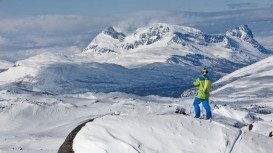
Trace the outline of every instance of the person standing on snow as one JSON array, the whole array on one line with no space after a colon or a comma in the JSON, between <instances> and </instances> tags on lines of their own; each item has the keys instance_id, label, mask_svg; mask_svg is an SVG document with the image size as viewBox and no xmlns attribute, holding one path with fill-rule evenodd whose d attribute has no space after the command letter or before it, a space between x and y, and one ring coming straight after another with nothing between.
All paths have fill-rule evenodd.
<instances>
[{"instance_id":1,"label":"person standing on snow","mask_svg":"<svg viewBox=\"0 0 273 153\"><path fill-rule=\"evenodd\" d=\"M194 82L193 81L193 85L197 87L198 89L196 96L193 103L194 107L195 114L195 118L200 118L200 109L199 105L201 102L206 111L206 120L210 119L212 115L209 103L209 99L211 86L211 82L208 76L207 77L208 70L205 68L203 68L201 72L202 75L198 76Z\"/></svg>"}]
</instances>

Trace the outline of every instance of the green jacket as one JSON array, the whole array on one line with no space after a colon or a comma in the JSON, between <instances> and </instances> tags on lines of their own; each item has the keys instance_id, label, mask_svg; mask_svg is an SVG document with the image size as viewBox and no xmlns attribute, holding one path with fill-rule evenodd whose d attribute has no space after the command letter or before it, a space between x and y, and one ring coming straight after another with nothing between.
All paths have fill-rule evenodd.
<instances>
[{"instance_id":1,"label":"green jacket","mask_svg":"<svg viewBox=\"0 0 273 153\"><path fill-rule=\"evenodd\" d=\"M198 91L197 92L196 97L202 99L209 99L211 86L211 82L209 78L207 77L209 76L203 75L205 76L201 75L200 76L199 75L193 83L194 86L198 87Z\"/></svg>"}]
</instances>

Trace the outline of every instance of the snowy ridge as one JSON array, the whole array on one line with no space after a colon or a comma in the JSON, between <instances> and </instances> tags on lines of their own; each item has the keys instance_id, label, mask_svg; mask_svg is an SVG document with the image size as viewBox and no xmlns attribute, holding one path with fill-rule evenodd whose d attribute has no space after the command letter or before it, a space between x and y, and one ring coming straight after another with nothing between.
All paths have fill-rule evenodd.
<instances>
[{"instance_id":1,"label":"snowy ridge","mask_svg":"<svg viewBox=\"0 0 273 153\"><path fill-rule=\"evenodd\" d=\"M220 88L214 91L215 94L219 94L222 92L226 92L229 96L236 97L240 97L241 92L245 92L248 94L241 94L243 95L255 97L272 96L273 94L271 88L273 85L270 78L273 76L272 74L273 70L273 57L271 56L261 61L251 65L238 70L232 73L227 75L215 82L215 86Z\"/></svg>"},{"instance_id":2,"label":"snowy ridge","mask_svg":"<svg viewBox=\"0 0 273 153\"><path fill-rule=\"evenodd\" d=\"M0 73L0 87L3 89L8 89L14 92L23 92L27 91L38 92L53 94L78 93L91 91L96 92L111 92L120 91L128 93L133 93L141 95L154 94L166 94L166 90L172 89L174 92L168 92L168 95L179 95L180 90L188 87L182 84L183 79L192 79L189 74L182 76L178 75L189 69L188 68L170 64L158 63L141 67L139 68L129 69L119 65L107 63L99 63L90 61L89 58L85 58L77 56L67 56L49 53L38 55L28 59L16 62L16 65L4 72ZM173 81L175 77L180 78ZM167 73L162 74L162 70ZM197 73L195 70L191 73Z\"/></svg>"},{"instance_id":3,"label":"snowy ridge","mask_svg":"<svg viewBox=\"0 0 273 153\"><path fill-rule=\"evenodd\" d=\"M133 57L137 58L139 54L142 57L142 52L145 52L146 56L154 56L154 61L159 61L163 62L173 55L178 55L183 56L189 54L200 54L207 57L222 58L237 63L251 63L267 56L263 54L268 54L272 51L267 50L254 39L252 32L247 25L237 27L226 32L226 34L220 35L213 35L205 34L200 30L189 27L175 25L171 25L162 23L158 23L147 27L138 28L133 34L123 34L122 32L118 32L112 27L108 28L98 35L87 47L84 51L84 53L94 55L94 57L105 61L105 57L112 62L123 65L134 64L127 61L127 64L124 64L123 60ZM165 58L158 56L158 52L161 52L166 49Z\"/></svg>"},{"instance_id":4,"label":"snowy ridge","mask_svg":"<svg viewBox=\"0 0 273 153\"><path fill-rule=\"evenodd\" d=\"M192 78L199 74L202 63L207 63L208 67L213 67L216 69L210 76L214 79L218 78L226 73L243 66L243 64L237 64L224 60L209 58L207 58L201 55L196 55L197 59L192 55L180 56L173 56L164 63L155 63L133 68L129 68L119 65L111 63L101 63L95 62L87 56L81 56L75 55L71 56L67 56L59 54L45 53L20 61L16 62L15 66L10 68L4 72L0 73L0 88L19 93L27 91L55 94L87 92L91 91L94 92L119 92L132 93L140 95L148 95L179 96L182 91L191 87ZM229 69L223 69L223 66L229 66ZM183 73L187 71L191 73Z\"/></svg>"},{"instance_id":5,"label":"snowy ridge","mask_svg":"<svg viewBox=\"0 0 273 153\"><path fill-rule=\"evenodd\" d=\"M220 126L206 122L201 123L197 120L183 116L171 115L158 115L156 116L147 116L143 117L131 116L112 116L99 119L89 123L80 131L74 140L73 150L77 153L86 153L92 150L97 153L102 152L126 152L130 153L141 152L147 152L151 153L156 152L160 153L173 152L215 152L216 150L223 153L231 150L232 144L227 144L225 143L234 141L239 132L236 128L224 128ZM213 139L207 140L213 135L214 135ZM218 133L217 136L213 134Z\"/></svg>"},{"instance_id":6,"label":"snowy ridge","mask_svg":"<svg viewBox=\"0 0 273 153\"><path fill-rule=\"evenodd\" d=\"M237 27L234 29L230 30L226 32L226 36L227 36L234 39L234 40L239 39L243 40L243 41L247 42L255 48L264 53L266 53L269 51L267 50L255 40L252 32L247 25L242 25L244 26Z\"/></svg>"}]
</instances>

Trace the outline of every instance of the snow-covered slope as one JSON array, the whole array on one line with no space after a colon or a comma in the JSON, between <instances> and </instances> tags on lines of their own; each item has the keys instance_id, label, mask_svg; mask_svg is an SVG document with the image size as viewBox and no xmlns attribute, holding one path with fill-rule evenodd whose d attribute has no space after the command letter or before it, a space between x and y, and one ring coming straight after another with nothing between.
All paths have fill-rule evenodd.
<instances>
[{"instance_id":1,"label":"snow-covered slope","mask_svg":"<svg viewBox=\"0 0 273 153\"><path fill-rule=\"evenodd\" d=\"M174 56L173 59L183 62L188 60L192 62L184 65L173 63L156 63L145 65L140 67L128 68L112 63L102 63L94 62L87 57L77 56L66 56L58 54L45 53L20 61L16 62L16 65L1 73L0 74L0 88L16 92L22 92L26 91L39 92L51 94L76 93L89 91L94 92L119 92L132 93L140 95L150 95L150 94L166 96L179 96L182 91L191 87L194 76L198 75L201 68L200 66L192 66L195 62L200 63L199 61L188 55L181 57ZM241 64L237 64L229 62L225 60L211 59L215 63L211 63L215 66L211 71L210 76L214 80L227 73L244 65ZM229 66L229 68L225 68L224 66ZM205 62L208 58L204 58Z\"/></svg>"},{"instance_id":2,"label":"snow-covered slope","mask_svg":"<svg viewBox=\"0 0 273 153\"><path fill-rule=\"evenodd\" d=\"M175 95L179 95L182 90L187 88L190 82L183 82L186 80L192 80L192 74L196 74L199 73L195 70L187 74L182 74L186 71L193 70L190 68L182 67L178 65L167 64L163 63L158 63L130 69L119 65L107 63L101 63L93 62L88 59L81 56L66 56L58 54L47 53L35 56L28 59L16 62L16 65L4 72L0 73L0 88L16 92L21 92L28 91L45 93L50 94L54 94L75 93L92 91L95 92L112 92L119 91L129 93L134 93L140 95L156 94L170 96Z\"/></svg>"},{"instance_id":3,"label":"snow-covered slope","mask_svg":"<svg viewBox=\"0 0 273 153\"><path fill-rule=\"evenodd\" d=\"M153 115L151 116L107 116L86 124L74 138L73 149L76 153L87 153L91 151L95 153L102 153L106 152L111 153L123 152L130 153L144 152L155 153L164 153L168 152L181 153L187 152L196 153L204 152L215 153L255 153L259 152L268 153L273 149L273 139L266 136L244 130L242 131L233 127L227 126L223 124L211 123L208 121L199 121L187 116L175 115Z\"/></svg>"},{"instance_id":4,"label":"snow-covered slope","mask_svg":"<svg viewBox=\"0 0 273 153\"><path fill-rule=\"evenodd\" d=\"M125 34L121 32L117 32L112 26L106 29L96 37L93 40L84 51L84 53L93 55L100 60L125 65L123 66L144 64L156 62L164 62L171 59L173 55L181 56L190 55L194 55L195 58L199 59L198 55L199 55L215 59L216 58L221 58L235 63L246 64L260 59L270 52L258 43L254 38L251 30L245 25L232 29L221 35L213 35L205 34L200 30L189 27L159 23L150 26L137 29L133 34ZM182 63L187 61L180 60Z\"/></svg>"},{"instance_id":5,"label":"snow-covered slope","mask_svg":"<svg viewBox=\"0 0 273 153\"><path fill-rule=\"evenodd\" d=\"M78 125L93 118L96 118L94 122L89 123L76 135L73 148L78 152L90 152L89 149L97 149L101 147L106 150L110 148L109 152L117 150L123 152L130 151L135 152L134 147L138 150L154 150L162 153L170 150L174 150L178 152L186 151L199 152L201 148L207 151L229 152L231 149L239 151L246 149L257 152L271 153L273 140L267 137L270 127L270 121L257 125L255 119L253 130L249 132L248 129L238 123L252 123L249 117L257 114L251 114L243 109L238 109L230 108L229 105L213 110L214 118L213 122L195 120L193 117L192 102L192 98L187 99L167 98L156 96L141 97L139 96L120 93L93 93L73 94L57 95L53 96L39 93L17 94L6 91L1 91L0 94L1 99L0 104L0 124L6 126L1 126L0 131L0 152L10 153L19 152L37 153L42 152L49 153L56 152L70 131ZM185 116L181 114L174 114L178 107L190 116ZM270 119L270 114L264 114ZM255 145L260 146L254 148Z\"/></svg>"},{"instance_id":6,"label":"snow-covered slope","mask_svg":"<svg viewBox=\"0 0 273 153\"><path fill-rule=\"evenodd\" d=\"M0 126L0 152L10 153L19 152L24 152L31 153L42 152L51 153L56 152L67 135L73 128L85 121L94 118L98 119L104 116L112 116L114 112L119 112L123 115L141 116L161 114L174 114L177 105L183 104L185 106L190 104L185 102L181 103L180 99L159 97L157 96L142 97L134 95L129 95L121 93L111 93L107 94L99 93L69 94L52 96L39 93L17 94L6 91L1 91L0 94L1 99L0 104L0 124L5 126ZM20 150L21 147L24 150Z\"/></svg>"},{"instance_id":7,"label":"snow-covered slope","mask_svg":"<svg viewBox=\"0 0 273 153\"><path fill-rule=\"evenodd\" d=\"M272 56L249 66L245 67L225 76L216 82L215 83L215 87L217 88L214 92L215 95L223 95L230 98L246 98L244 97L253 98L260 98L273 97L273 90L272 88L273 84L272 80L273 76L273 56Z\"/></svg>"},{"instance_id":8,"label":"snow-covered slope","mask_svg":"<svg viewBox=\"0 0 273 153\"><path fill-rule=\"evenodd\" d=\"M259 133L268 135L268 132L273 131L273 124L272 120L273 116L273 89L272 91L273 84L272 80L273 76L273 55L261 61L251 65L238 70L230 74L225 76L219 80L214 83L215 89L212 96L214 101L222 105L228 105L235 109L244 110L255 116L257 121L253 123L253 130ZM230 115L232 113L226 113ZM233 115L230 116L234 117Z\"/></svg>"}]
</instances>

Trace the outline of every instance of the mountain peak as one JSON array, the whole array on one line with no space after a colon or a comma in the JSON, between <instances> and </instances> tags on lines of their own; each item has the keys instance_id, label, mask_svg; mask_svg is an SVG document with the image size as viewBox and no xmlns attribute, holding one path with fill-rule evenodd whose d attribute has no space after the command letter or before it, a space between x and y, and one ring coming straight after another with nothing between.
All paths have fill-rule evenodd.
<instances>
[{"instance_id":1,"label":"mountain peak","mask_svg":"<svg viewBox=\"0 0 273 153\"><path fill-rule=\"evenodd\" d=\"M115 32L113 33L118 32L111 26L108 27L103 30L103 33L107 34L111 33Z\"/></svg>"},{"instance_id":2,"label":"mountain peak","mask_svg":"<svg viewBox=\"0 0 273 153\"><path fill-rule=\"evenodd\" d=\"M233 38L237 38L242 39L242 40L247 42L264 54L272 54L272 51L266 49L260 44L255 40L251 29L246 25L243 25L239 26L226 32L226 36L235 39Z\"/></svg>"},{"instance_id":3,"label":"mountain peak","mask_svg":"<svg viewBox=\"0 0 273 153\"><path fill-rule=\"evenodd\" d=\"M157 23L153 24L145 28L151 31L152 30L156 30L160 31L164 33L172 33L176 32L185 33L193 33L197 34L198 32L198 34L203 33L200 30L190 27L187 26L175 25L164 23ZM142 30L141 27L140 30Z\"/></svg>"},{"instance_id":4,"label":"mountain peak","mask_svg":"<svg viewBox=\"0 0 273 153\"><path fill-rule=\"evenodd\" d=\"M135 35L139 35L139 38L142 39L142 38L155 37L162 38L162 37L170 32L170 26L166 25L168 24L157 23L157 24L150 25L150 26L137 29Z\"/></svg>"},{"instance_id":5,"label":"mountain peak","mask_svg":"<svg viewBox=\"0 0 273 153\"><path fill-rule=\"evenodd\" d=\"M248 38L253 38L253 34L251 29L246 25L243 25L239 26L235 28L228 31L227 31L226 35L229 36L241 38L245 39Z\"/></svg>"},{"instance_id":6,"label":"mountain peak","mask_svg":"<svg viewBox=\"0 0 273 153\"><path fill-rule=\"evenodd\" d=\"M170 26L167 24L161 23L157 23L152 25L148 28L150 29L148 30L157 29L163 32L169 32L170 30Z\"/></svg>"},{"instance_id":7,"label":"mountain peak","mask_svg":"<svg viewBox=\"0 0 273 153\"><path fill-rule=\"evenodd\" d=\"M126 36L124 33L118 32L112 27L109 27L103 30L103 32L104 34L108 35L113 38L116 39L118 39L120 42L123 41Z\"/></svg>"}]
</instances>

